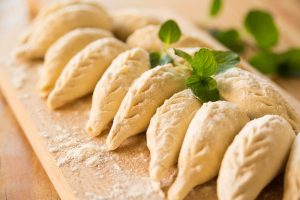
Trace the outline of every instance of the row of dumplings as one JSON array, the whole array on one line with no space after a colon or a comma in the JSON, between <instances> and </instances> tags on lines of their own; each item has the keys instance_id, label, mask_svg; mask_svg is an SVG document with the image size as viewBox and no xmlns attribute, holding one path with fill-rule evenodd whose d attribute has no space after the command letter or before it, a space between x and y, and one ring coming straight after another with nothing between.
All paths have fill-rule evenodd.
<instances>
[{"instance_id":1,"label":"row of dumplings","mask_svg":"<svg viewBox=\"0 0 300 200\"><path fill-rule=\"evenodd\" d=\"M278 174L284 165L295 137L295 133L300 130L299 116L286 102L270 83L253 74L237 68L231 69L215 77L223 101L201 103L185 85L185 81L190 75L190 71L179 57L172 55L175 64L167 64L150 69L149 52L161 50L163 46L158 37L160 21L152 17L141 15L135 12L122 12L109 15L96 0L73 0L52 5L41 11L29 30L22 38L23 44L15 53L19 59L29 59L44 58L43 73L40 78L39 85L40 95L47 99L48 106L52 109L56 109L93 92L92 106L86 129L89 134L98 136L113 123L107 138L107 150L115 150L129 137L146 131L147 143L151 156L149 169L151 179L162 180L173 165L178 162L178 176L167 194L170 200L183 199L193 187L206 182L219 174L217 186L219 199L229 200L236 199L255 199L263 188ZM299 136L297 136L290 154L286 172L284 199L299 199L299 171L296 167L300 165L299 150ZM205 47L204 43L193 37L185 35L172 47ZM186 51L192 54L200 48L190 48Z\"/></svg>"}]
</instances>

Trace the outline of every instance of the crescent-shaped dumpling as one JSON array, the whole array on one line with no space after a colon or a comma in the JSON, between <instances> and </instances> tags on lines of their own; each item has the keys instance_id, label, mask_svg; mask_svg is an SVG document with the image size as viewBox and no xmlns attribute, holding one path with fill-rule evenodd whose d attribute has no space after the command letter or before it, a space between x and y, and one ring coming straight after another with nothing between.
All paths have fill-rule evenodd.
<instances>
[{"instance_id":1,"label":"crescent-shaped dumpling","mask_svg":"<svg viewBox=\"0 0 300 200\"><path fill-rule=\"evenodd\" d=\"M218 101L216 102L209 102L204 104L196 113L189 126L180 151L178 163L178 174L175 181L168 192L169 199L176 200L181 200L197 185L204 183L215 177L218 173L224 153L236 135L249 120L248 116L232 103L224 101Z\"/></svg>"},{"instance_id":2,"label":"crescent-shaped dumpling","mask_svg":"<svg viewBox=\"0 0 300 200\"><path fill-rule=\"evenodd\" d=\"M128 49L126 45L122 42L116 39L112 38L103 38L105 39L100 39L93 42L87 46L70 60L60 76L57 81L54 88L50 94L47 103L50 108L55 109L64 105L76 99L91 93L94 89L98 81L101 77L104 72L111 63L114 58L118 56L122 52Z\"/></svg>"},{"instance_id":3,"label":"crescent-shaped dumpling","mask_svg":"<svg viewBox=\"0 0 300 200\"><path fill-rule=\"evenodd\" d=\"M144 14L135 10L128 10L124 11L120 11L112 13L113 21L113 32L117 38L121 39L121 40L125 41L129 35L130 35L136 30L140 28L144 27L148 25L159 25L161 22L157 18L150 16Z\"/></svg>"},{"instance_id":4,"label":"crescent-shaped dumpling","mask_svg":"<svg viewBox=\"0 0 300 200\"><path fill-rule=\"evenodd\" d=\"M295 133L289 123L283 118L277 115L265 115L264 117L258 118L246 124L246 125L234 139L234 140L225 153L221 166L217 182L217 192L219 200L231 200L235 199L244 200L250 200L255 199L266 185L271 182L273 178L277 175L285 163L292 143L295 137Z\"/></svg>"},{"instance_id":5,"label":"crescent-shaped dumpling","mask_svg":"<svg viewBox=\"0 0 300 200\"><path fill-rule=\"evenodd\" d=\"M274 88L270 83L254 74L238 68L233 68L223 73L216 76L215 78L218 84L218 88L221 96L226 100L234 103L239 106L241 110L245 111L251 119L257 118L263 116L267 114L272 114L279 115L286 119L292 126L295 131L300 131L300 118L296 112Z\"/></svg>"},{"instance_id":6,"label":"crescent-shaped dumpling","mask_svg":"<svg viewBox=\"0 0 300 200\"><path fill-rule=\"evenodd\" d=\"M185 89L185 81L191 73L187 68L179 67L175 67L171 64L165 64L167 65L158 66L143 73L133 84L124 98L114 119L112 127L110 131L106 142L107 144L108 150L113 150L119 147L121 143L129 137L140 133L146 130L151 118L155 113L156 110L164 101L175 93Z\"/></svg>"},{"instance_id":7,"label":"crescent-shaped dumpling","mask_svg":"<svg viewBox=\"0 0 300 200\"><path fill-rule=\"evenodd\" d=\"M158 36L159 28L159 26L154 25L151 25L138 29L130 35L127 39L127 44L131 47L138 47L143 48L150 52L155 51L161 51L163 48L163 44L160 40ZM171 47L205 47L206 45L198 39L194 37L185 35L182 35L182 36L179 41L171 45Z\"/></svg>"},{"instance_id":8,"label":"crescent-shaped dumpling","mask_svg":"<svg viewBox=\"0 0 300 200\"><path fill-rule=\"evenodd\" d=\"M300 135L299 133L294 141L289 157L285 172L284 185L284 187L283 200L299 200L300 198L300 148Z\"/></svg>"},{"instance_id":9,"label":"crescent-shaped dumpling","mask_svg":"<svg viewBox=\"0 0 300 200\"><path fill-rule=\"evenodd\" d=\"M93 94L92 106L90 116L86 128L87 131L90 135L95 136L99 135L113 119L119 108L121 103L133 81L138 78L141 74L150 68L150 64L149 57L148 53L144 50L139 48L135 48L124 52L117 57L115 59L109 67L105 72L100 80L97 84Z\"/></svg>"},{"instance_id":10,"label":"crescent-shaped dumpling","mask_svg":"<svg viewBox=\"0 0 300 200\"><path fill-rule=\"evenodd\" d=\"M98 39L106 37L112 37L112 35L109 31L97 28L80 28L69 32L59 39L50 47L45 56L44 66L42 67L43 72L39 80L38 86L40 91L40 97L47 97L53 88L57 79L68 62L72 57L90 43Z\"/></svg>"},{"instance_id":11,"label":"crescent-shaped dumpling","mask_svg":"<svg viewBox=\"0 0 300 200\"><path fill-rule=\"evenodd\" d=\"M100 12L106 12L105 10L99 2L100 1L94 0L69 0L65 1L62 1L53 3L42 8L38 13L38 14L33 21L31 25L21 36L21 41L22 43L26 43L31 35L31 34L33 31L38 25L40 23L48 17L52 15L61 9L72 5L78 5L82 4L85 5L89 5L93 6L98 9L99 9Z\"/></svg>"},{"instance_id":12,"label":"crescent-shaped dumpling","mask_svg":"<svg viewBox=\"0 0 300 200\"><path fill-rule=\"evenodd\" d=\"M56 12L48 17L39 24L33 31L27 43L16 50L16 57L22 59L29 59L42 58L45 54L49 47L58 39L68 32L77 28L89 27L93 27L107 29L111 29L112 25L111 18L104 12L99 12L99 10L93 6L87 5L73 5L61 9Z\"/></svg>"},{"instance_id":13,"label":"crescent-shaped dumpling","mask_svg":"<svg viewBox=\"0 0 300 200\"><path fill-rule=\"evenodd\" d=\"M147 145L150 151L151 158L149 167L150 177L155 180L161 180L166 174L171 167L177 162L180 149L189 124L193 117L197 111L201 106L201 102L196 98L190 89L186 89L173 95L173 96L165 101L163 105L158 108L155 114L151 119L150 124L146 133L147 139Z\"/></svg>"}]
</instances>

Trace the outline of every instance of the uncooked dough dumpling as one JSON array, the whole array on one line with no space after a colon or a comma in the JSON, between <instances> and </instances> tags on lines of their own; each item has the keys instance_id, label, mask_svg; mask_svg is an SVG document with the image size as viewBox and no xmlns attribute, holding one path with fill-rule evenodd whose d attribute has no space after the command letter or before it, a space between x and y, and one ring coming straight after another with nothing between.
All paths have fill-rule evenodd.
<instances>
[{"instance_id":1,"label":"uncooked dough dumpling","mask_svg":"<svg viewBox=\"0 0 300 200\"><path fill-rule=\"evenodd\" d=\"M22 43L26 43L31 35L31 34L36 27L39 26L39 22L40 23L48 17L54 14L61 9L69 6L76 5L88 5L93 6L98 9L99 9L99 12L106 12L105 10L99 2L100 1L94 0L65 0L67 1L62 1L56 2L52 4L48 5L44 7L40 10L30 26L21 36L21 41Z\"/></svg>"},{"instance_id":2,"label":"uncooked dough dumpling","mask_svg":"<svg viewBox=\"0 0 300 200\"><path fill-rule=\"evenodd\" d=\"M50 47L45 56L45 60L43 68L42 67L43 72L39 80L39 88L41 97L47 97L53 88L57 79L68 62L72 57L90 43L98 39L106 37L112 37L112 34L108 31L103 29L95 28L80 28L69 32L59 39Z\"/></svg>"},{"instance_id":3,"label":"uncooked dough dumpling","mask_svg":"<svg viewBox=\"0 0 300 200\"><path fill-rule=\"evenodd\" d=\"M99 82L98 82L93 94L92 106L90 116L86 128L87 131L90 135L95 136L99 135L113 119L118 110L120 105L128 90L133 81L138 78L141 74L150 68L149 54L144 50L139 48L135 48L124 52L117 57L115 59L109 67L105 72Z\"/></svg>"},{"instance_id":4,"label":"uncooked dough dumpling","mask_svg":"<svg viewBox=\"0 0 300 200\"><path fill-rule=\"evenodd\" d=\"M223 73L216 76L215 78L218 84L218 88L221 96L226 100L234 103L239 106L242 110L246 112L251 119L257 118L263 116L267 114L272 114L279 115L286 119L292 126L295 131L300 131L300 117L295 111L285 100L274 88L270 83L254 74L238 68L232 68Z\"/></svg>"},{"instance_id":5,"label":"uncooked dough dumpling","mask_svg":"<svg viewBox=\"0 0 300 200\"><path fill-rule=\"evenodd\" d=\"M159 39L158 36L159 26L154 25L150 25L142 28L138 29L130 35L127 39L126 43L131 47L138 47L143 48L148 51L150 52L155 51L159 51L163 48L163 44L162 43Z\"/></svg>"},{"instance_id":6,"label":"uncooked dough dumpling","mask_svg":"<svg viewBox=\"0 0 300 200\"><path fill-rule=\"evenodd\" d=\"M22 59L28 59L43 58L46 52L51 45L58 39L68 32L77 28L92 27L97 28L101 28L109 30L112 28L112 21L110 17L104 12L99 12L99 10L93 6L87 5L73 5L61 9L56 12L48 17L36 26L27 42L16 50L16 57Z\"/></svg>"},{"instance_id":7,"label":"uncooked dough dumpling","mask_svg":"<svg viewBox=\"0 0 300 200\"><path fill-rule=\"evenodd\" d=\"M300 198L300 135L299 133L294 141L289 157L288 162L286 167L284 183L284 187L283 200L299 200Z\"/></svg>"},{"instance_id":8,"label":"uncooked dough dumpling","mask_svg":"<svg viewBox=\"0 0 300 200\"><path fill-rule=\"evenodd\" d=\"M130 35L127 39L127 44L131 47L138 47L143 48L150 52L155 51L161 51L163 48L163 44L160 40L158 36L158 34L160 27L155 25L151 25L138 29ZM185 35L183 34L178 42L175 43L170 46L173 47L205 47L206 45L198 39L194 37Z\"/></svg>"},{"instance_id":9,"label":"uncooked dough dumpling","mask_svg":"<svg viewBox=\"0 0 300 200\"><path fill-rule=\"evenodd\" d=\"M140 133L146 130L151 118L155 113L156 109L163 104L164 100L170 97L175 93L185 89L185 81L190 75L188 68L179 67L175 67L171 64L165 64L167 65L158 66L143 73L133 84L124 98L114 119L112 127L110 131L106 142L107 144L108 150L113 150L119 147L123 141L129 137Z\"/></svg>"},{"instance_id":10,"label":"uncooked dough dumpling","mask_svg":"<svg viewBox=\"0 0 300 200\"><path fill-rule=\"evenodd\" d=\"M150 151L151 158L149 167L150 177L155 180L161 180L172 166L177 163L179 152L185 135L189 124L195 114L201 106L201 102L195 97L193 93L190 89L186 89L173 95L173 96L165 101L163 105L158 108L155 114L151 119L146 135L147 135L147 145Z\"/></svg>"},{"instance_id":11,"label":"uncooked dough dumpling","mask_svg":"<svg viewBox=\"0 0 300 200\"><path fill-rule=\"evenodd\" d=\"M91 93L94 89L98 81L101 77L104 72L111 63L114 58L118 56L122 52L128 49L126 45L122 42L116 39L112 38L103 38L105 39L100 39L93 42L87 46L70 60L60 76L57 81L54 88L50 94L48 98L47 104L51 109L55 109L64 105L76 99Z\"/></svg>"},{"instance_id":12,"label":"uncooked dough dumpling","mask_svg":"<svg viewBox=\"0 0 300 200\"><path fill-rule=\"evenodd\" d=\"M215 102L211 102L205 103L195 115L188 128L180 153L178 163L178 174L175 181L169 190L168 195L169 199L176 200L181 200L197 185L202 184L212 179L217 175L225 152L237 133L238 133L249 120L248 116L235 105L229 102L223 101L219 101Z\"/></svg>"},{"instance_id":13,"label":"uncooked dough dumpling","mask_svg":"<svg viewBox=\"0 0 300 200\"><path fill-rule=\"evenodd\" d=\"M140 28L144 27L148 25L159 25L161 22L157 18L150 16L144 14L138 11L134 10L126 10L124 11L119 11L115 12L112 14L113 20L113 32L117 38L121 39L121 40L125 41L129 35L130 35L136 30Z\"/></svg>"},{"instance_id":14,"label":"uncooked dough dumpling","mask_svg":"<svg viewBox=\"0 0 300 200\"><path fill-rule=\"evenodd\" d=\"M283 118L277 115L268 115L256 119L246 124L246 125L235 138L232 144L230 145L225 154L222 162L217 183L217 192L219 200L231 200L235 199L244 200L254 200L268 183L277 175L285 163L292 143L295 137L295 134L290 124Z\"/></svg>"}]
</instances>

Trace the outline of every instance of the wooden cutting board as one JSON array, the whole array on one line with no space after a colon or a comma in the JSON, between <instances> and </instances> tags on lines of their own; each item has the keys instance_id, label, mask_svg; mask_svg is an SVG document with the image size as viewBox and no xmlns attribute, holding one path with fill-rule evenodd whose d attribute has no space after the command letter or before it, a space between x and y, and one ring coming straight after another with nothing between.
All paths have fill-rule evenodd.
<instances>
[{"instance_id":1,"label":"wooden cutting board","mask_svg":"<svg viewBox=\"0 0 300 200\"><path fill-rule=\"evenodd\" d=\"M157 183L152 183L148 177L148 171L149 153L146 147L145 138L143 134L129 139L121 148L114 152L106 153L100 152L107 134L95 139L91 138L84 133L84 127L90 108L90 97L86 97L71 105L56 112L50 111L46 106L44 101L37 96L36 83L41 63L16 63L11 57L11 52L17 44L17 37L27 24L24 12L16 5L12 5L15 12L8 13L5 19L7 23L0 24L3 31L2 40L6 43L1 45L0 84L2 91L16 116L34 150L59 194L62 199L158 199L162 199L162 193L158 188ZM210 38L207 34L199 30L192 24L175 13L166 11L162 12L156 9L155 14L164 18L176 18L183 30L206 41L208 46L218 49L223 49L223 47ZM197 187L186 199L216 199L215 180ZM258 199L281 199L282 181L279 176L261 195ZM286 98L296 110L300 112L300 104L292 97L279 89ZM172 174L169 179L163 181L162 186L167 186L172 179ZM242 67L252 71L251 67L242 61Z\"/></svg>"}]
</instances>

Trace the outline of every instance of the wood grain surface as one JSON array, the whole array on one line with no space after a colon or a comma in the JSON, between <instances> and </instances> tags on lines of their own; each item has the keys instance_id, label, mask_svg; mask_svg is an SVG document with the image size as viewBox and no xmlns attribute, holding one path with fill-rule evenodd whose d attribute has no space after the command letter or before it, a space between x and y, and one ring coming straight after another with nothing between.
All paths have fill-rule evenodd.
<instances>
[{"instance_id":1,"label":"wood grain surface","mask_svg":"<svg viewBox=\"0 0 300 200\"><path fill-rule=\"evenodd\" d=\"M46 198L52 200L59 199L58 194L49 180L44 170L25 137L22 130L19 126L9 107L1 93L0 95L0 117L1 121L0 126L0 199L32 199L41 200Z\"/></svg>"},{"instance_id":2,"label":"wood grain surface","mask_svg":"<svg viewBox=\"0 0 300 200\"><path fill-rule=\"evenodd\" d=\"M0 193L0 199L59 199L45 174L27 141L23 135L12 115L5 102L1 98L0 109ZM170 0L162 1L149 1L145 0L141 1L131 0L121 1L111 0L103 1L106 6L114 8L117 7L136 7L153 6L168 7L172 6L182 14L196 21L213 26L219 26L226 27L240 25L241 17L250 7L267 7L276 17L276 19L280 19L280 26L288 28L283 29L283 36L278 49L283 49L292 46L300 44L299 37L294 37L300 35L300 20L299 3L299 1L295 0L284 1L280 0L269 1L247 0L243 1L235 0L226 0L226 6L223 13L218 19L214 20L207 18L207 8L204 6L193 6L194 1L177 1L170 6ZM300 100L300 83L299 79L286 79L276 78L275 81L281 85L284 89ZM9 26L9 22L4 21L4 17L9 11L9 7L17 0L4 0L0 2L0 29L1 33L5 32L5 27ZM18 2L20 7L25 8L24 2ZM234 13L230 12L233 5L236 8ZM202 5L208 5L208 1L204 0ZM4 37L2 40L9 39ZM1 41L0 45L5 44ZM10 22L15 20L11 18Z\"/></svg>"}]
</instances>

